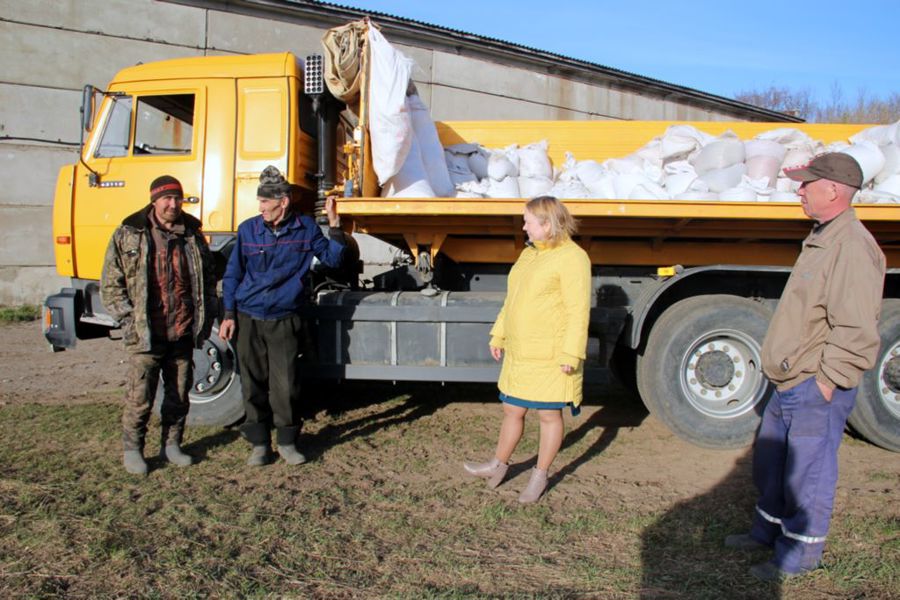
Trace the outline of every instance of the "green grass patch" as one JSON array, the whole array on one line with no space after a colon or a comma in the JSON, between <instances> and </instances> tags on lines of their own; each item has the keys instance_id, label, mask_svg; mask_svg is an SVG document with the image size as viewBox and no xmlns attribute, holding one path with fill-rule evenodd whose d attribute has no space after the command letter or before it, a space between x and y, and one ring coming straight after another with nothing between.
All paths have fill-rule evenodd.
<instances>
[{"instance_id":1,"label":"green grass patch","mask_svg":"<svg viewBox=\"0 0 900 600\"><path fill-rule=\"evenodd\" d=\"M19 306L0 306L0 323L27 322L39 319L41 315L41 308L37 305L23 305Z\"/></svg>"}]
</instances>

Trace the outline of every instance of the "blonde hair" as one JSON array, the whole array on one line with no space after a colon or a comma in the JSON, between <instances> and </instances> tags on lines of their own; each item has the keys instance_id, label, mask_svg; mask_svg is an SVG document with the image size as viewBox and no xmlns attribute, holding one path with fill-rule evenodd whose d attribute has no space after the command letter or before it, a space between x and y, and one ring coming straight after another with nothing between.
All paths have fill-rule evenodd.
<instances>
[{"instance_id":1,"label":"blonde hair","mask_svg":"<svg viewBox=\"0 0 900 600\"><path fill-rule=\"evenodd\" d=\"M572 216L563 203L553 196L537 196L526 203L525 209L540 221L541 225L549 223L550 229L547 241L550 246L555 246L571 238L577 231L579 223Z\"/></svg>"}]
</instances>

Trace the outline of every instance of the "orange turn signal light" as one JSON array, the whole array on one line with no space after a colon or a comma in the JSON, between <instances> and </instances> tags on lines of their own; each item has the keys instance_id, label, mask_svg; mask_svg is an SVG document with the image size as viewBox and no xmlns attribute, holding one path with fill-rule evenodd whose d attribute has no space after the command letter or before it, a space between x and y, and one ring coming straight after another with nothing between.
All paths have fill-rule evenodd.
<instances>
[{"instance_id":1,"label":"orange turn signal light","mask_svg":"<svg viewBox=\"0 0 900 600\"><path fill-rule=\"evenodd\" d=\"M56 243L66 245L71 244L71 237L69 236L57 236L56 239Z\"/></svg>"}]
</instances>

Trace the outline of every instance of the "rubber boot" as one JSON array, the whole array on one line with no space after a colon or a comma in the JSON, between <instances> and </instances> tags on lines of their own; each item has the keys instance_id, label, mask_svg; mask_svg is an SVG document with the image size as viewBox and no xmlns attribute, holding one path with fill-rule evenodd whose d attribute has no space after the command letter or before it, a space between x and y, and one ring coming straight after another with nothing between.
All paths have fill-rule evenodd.
<instances>
[{"instance_id":1,"label":"rubber boot","mask_svg":"<svg viewBox=\"0 0 900 600\"><path fill-rule=\"evenodd\" d=\"M125 470L129 473L136 475L146 476L148 471L148 467L143 457L143 453L140 449L130 450L125 449L123 455L123 463Z\"/></svg>"},{"instance_id":2,"label":"rubber boot","mask_svg":"<svg viewBox=\"0 0 900 600\"><path fill-rule=\"evenodd\" d=\"M271 462L272 454L269 429L267 425L260 423L246 423L240 427L241 434L252 444L252 449L246 463L249 466L263 466L267 465Z\"/></svg>"},{"instance_id":3,"label":"rubber boot","mask_svg":"<svg viewBox=\"0 0 900 600\"><path fill-rule=\"evenodd\" d=\"M306 462L306 457L296 449L296 439L299 428L298 426L289 426L276 429L276 441L278 453L285 462L290 465L298 465Z\"/></svg>"},{"instance_id":4,"label":"rubber boot","mask_svg":"<svg viewBox=\"0 0 900 600\"><path fill-rule=\"evenodd\" d=\"M548 471L534 468L531 473L529 481L527 485L518 498L519 503L528 504L533 503L537 501L545 490L548 482Z\"/></svg>"},{"instance_id":5,"label":"rubber boot","mask_svg":"<svg viewBox=\"0 0 900 600\"><path fill-rule=\"evenodd\" d=\"M189 466L193 464L193 457L183 452L180 445L183 437L183 429L181 428L164 426L161 431L160 458L180 467Z\"/></svg>"},{"instance_id":6,"label":"rubber boot","mask_svg":"<svg viewBox=\"0 0 900 600\"><path fill-rule=\"evenodd\" d=\"M508 464L502 462L495 457L490 462L481 463L465 462L463 466L466 472L474 476L487 479L487 488L493 489L499 486L502 482L508 470Z\"/></svg>"}]
</instances>

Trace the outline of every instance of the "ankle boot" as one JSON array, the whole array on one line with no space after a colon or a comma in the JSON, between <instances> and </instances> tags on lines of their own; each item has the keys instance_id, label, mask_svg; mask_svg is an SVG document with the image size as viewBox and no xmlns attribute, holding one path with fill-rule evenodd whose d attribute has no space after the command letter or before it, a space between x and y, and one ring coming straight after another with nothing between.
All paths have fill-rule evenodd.
<instances>
[{"instance_id":1,"label":"ankle boot","mask_svg":"<svg viewBox=\"0 0 900 600\"><path fill-rule=\"evenodd\" d=\"M540 497L546 488L548 476L548 471L534 468L531 473L530 479L527 485L518 498L519 503L527 504L536 502Z\"/></svg>"},{"instance_id":2,"label":"ankle boot","mask_svg":"<svg viewBox=\"0 0 900 600\"><path fill-rule=\"evenodd\" d=\"M183 430L169 427L163 427L161 433L160 458L178 466L189 466L193 464L193 457L183 452L180 446L183 435Z\"/></svg>"},{"instance_id":3,"label":"ankle boot","mask_svg":"<svg viewBox=\"0 0 900 600\"><path fill-rule=\"evenodd\" d=\"M250 466L264 466L269 464L271 460L271 449L270 445L266 444L264 445L253 445L250 456L248 457L246 465Z\"/></svg>"},{"instance_id":4,"label":"ankle boot","mask_svg":"<svg viewBox=\"0 0 900 600\"><path fill-rule=\"evenodd\" d=\"M463 466L466 472L474 476L488 479L487 484L488 488L493 489L501 484L507 472L508 467L508 463L503 463L495 457L490 462L481 463L465 462Z\"/></svg>"},{"instance_id":5,"label":"ankle boot","mask_svg":"<svg viewBox=\"0 0 900 600\"><path fill-rule=\"evenodd\" d=\"M268 425L261 423L244 423L240 428L241 435L250 442L252 446L251 453L247 460L247 466L263 466L268 465L271 461L271 439Z\"/></svg>"},{"instance_id":6,"label":"ankle boot","mask_svg":"<svg viewBox=\"0 0 900 600\"><path fill-rule=\"evenodd\" d=\"M284 426L276 429L276 444L278 453L287 464L292 465L298 465L306 462L306 457L296 449L296 441L300 428L299 426Z\"/></svg>"},{"instance_id":7,"label":"ankle boot","mask_svg":"<svg viewBox=\"0 0 900 600\"><path fill-rule=\"evenodd\" d=\"M148 467L143 457L143 454L141 450L124 450L123 457L123 463L125 470L129 473L137 475L146 476L148 471Z\"/></svg>"},{"instance_id":8,"label":"ankle boot","mask_svg":"<svg viewBox=\"0 0 900 600\"><path fill-rule=\"evenodd\" d=\"M303 454L299 452L294 444L290 444L286 445L278 445L277 448L278 453L285 462L290 465L298 465L306 462L306 458Z\"/></svg>"}]
</instances>

